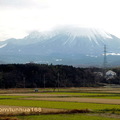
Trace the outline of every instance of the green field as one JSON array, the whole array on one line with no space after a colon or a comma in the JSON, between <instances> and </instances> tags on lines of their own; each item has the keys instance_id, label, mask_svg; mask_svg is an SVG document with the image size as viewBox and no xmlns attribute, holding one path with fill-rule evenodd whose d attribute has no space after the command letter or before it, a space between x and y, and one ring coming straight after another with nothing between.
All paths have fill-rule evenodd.
<instances>
[{"instance_id":1,"label":"green field","mask_svg":"<svg viewBox=\"0 0 120 120\"><path fill-rule=\"evenodd\" d=\"M46 101L30 100L21 100L17 99L19 100L15 99L1 99L0 101L0 105L4 105L15 106L19 106L34 107L38 107L47 108L51 108L66 109L87 109L98 110L107 109L111 109L115 108L116 109L120 109L120 105L107 104L103 104L89 103L72 102L66 102L50 101Z\"/></svg>"},{"instance_id":2,"label":"green field","mask_svg":"<svg viewBox=\"0 0 120 120\"><path fill-rule=\"evenodd\" d=\"M26 96L14 96L8 95L10 96L5 95L1 95L0 97L0 101L2 99L13 99L22 98L26 98Z\"/></svg>"},{"instance_id":3,"label":"green field","mask_svg":"<svg viewBox=\"0 0 120 120\"><path fill-rule=\"evenodd\" d=\"M0 96L0 104L3 108L4 106L8 106L29 107L37 107L44 108L57 109L61 110L62 109L69 110L78 109L76 110L90 109L91 113L84 113L72 114L74 113L68 114L47 114L23 116L15 116L20 120L34 120L32 119L39 120L81 120L116 120L120 119L120 103L119 105L115 103L113 104L106 104L94 103L86 102L88 103L82 102L78 102L56 101L42 100L38 100L32 99L34 100L26 99L24 98L53 98L55 99L60 97L61 98L65 98L63 97L70 99L71 97L78 98L78 97L83 98L96 98L100 100L101 102L101 98L104 99L102 98L106 99L106 102L109 99L114 99L119 100L120 98L120 93L118 89L114 89L112 93L102 89L101 90L98 90L91 92L91 89L86 91L86 90L79 91L68 89L68 91L63 89L59 91L54 92L52 91L42 91L37 93L31 92L29 91L31 90L30 88L28 92L26 89L24 94L23 89L21 93L19 90L18 94L16 89L15 93L11 93L9 89L10 94L6 93L8 92L4 90L5 93L2 93ZM112 90L113 89L109 90L112 91ZM116 92L117 90L117 94Z\"/></svg>"}]
</instances>

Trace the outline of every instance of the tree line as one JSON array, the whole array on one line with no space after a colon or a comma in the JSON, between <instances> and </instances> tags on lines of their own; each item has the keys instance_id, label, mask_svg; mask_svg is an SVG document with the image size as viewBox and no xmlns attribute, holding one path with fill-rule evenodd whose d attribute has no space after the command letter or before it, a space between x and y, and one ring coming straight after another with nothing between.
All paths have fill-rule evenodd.
<instances>
[{"instance_id":1,"label":"tree line","mask_svg":"<svg viewBox=\"0 0 120 120\"><path fill-rule=\"evenodd\" d=\"M72 66L62 65L57 65L37 64L31 63L29 64L4 64L0 65L0 88L42 88L47 87L45 88L51 87L55 88L60 87L85 87L83 86L89 87L94 86L98 86L101 81L102 81L104 80L100 77L95 77L97 76L93 73L96 71L98 71L101 69L97 68L77 68ZM120 77L120 68L118 71ZM117 81L119 81L119 77L118 76ZM108 81L103 81L105 82L107 82Z\"/></svg>"}]
</instances>

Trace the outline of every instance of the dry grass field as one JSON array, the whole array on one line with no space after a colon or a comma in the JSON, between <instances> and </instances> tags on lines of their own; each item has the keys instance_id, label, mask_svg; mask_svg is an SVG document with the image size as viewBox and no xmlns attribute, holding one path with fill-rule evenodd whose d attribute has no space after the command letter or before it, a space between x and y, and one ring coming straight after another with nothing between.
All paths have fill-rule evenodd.
<instances>
[{"instance_id":1,"label":"dry grass field","mask_svg":"<svg viewBox=\"0 0 120 120\"><path fill-rule=\"evenodd\" d=\"M51 97L47 98L24 98L22 99L31 100L40 100L53 101L59 101L72 102L79 102L92 103L96 103L109 104L120 104L120 100L118 99L108 99L94 98L83 98L73 97L67 98L69 97L58 98L60 97L56 98L55 97L53 98L49 98Z\"/></svg>"}]
</instances>

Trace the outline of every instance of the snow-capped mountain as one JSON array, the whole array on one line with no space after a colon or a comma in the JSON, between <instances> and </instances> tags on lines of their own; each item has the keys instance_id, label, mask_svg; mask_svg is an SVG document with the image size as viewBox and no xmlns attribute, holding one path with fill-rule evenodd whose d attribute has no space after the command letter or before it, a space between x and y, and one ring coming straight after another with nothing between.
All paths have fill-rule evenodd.
<instances>
[{"instance_id":1,"label":"snow-capped mountain","mask_svg":"<svg viewBox=\"0 0 120 120\"><path fill-rule=\"evenodd\" d=\"M1 41L0 44L0 57L1 55L0 61L3 61L7 63L25 63L31 61L39 63L45 63L62 64L66 64L77 65L82 64L93 65L102 64L103 60L103 56L104 46L105 44L107 47L107 54L110 59L108 63L112 64L119 59L120 51L120 39L113 35L102 30L98 29L86 28L68 27L64 27L62 28L56 29L52 31L46 32L39 32L35 31L30 33L30 34L22 39L10 39L5 41ZM112 56L117 56L117 58L115 57L113 58Z\"/></svg>"}]
</instances>

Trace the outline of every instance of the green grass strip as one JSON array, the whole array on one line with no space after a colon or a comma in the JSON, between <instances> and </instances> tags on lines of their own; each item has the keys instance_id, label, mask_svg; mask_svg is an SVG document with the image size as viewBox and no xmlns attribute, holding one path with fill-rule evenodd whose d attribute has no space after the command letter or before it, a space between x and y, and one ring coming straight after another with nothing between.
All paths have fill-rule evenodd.
<instances>
[{"instance_id":1,"label":"green grass strip","mask_svg":"<svg viewBox=\"0 0 120 120\"><path fill-rule=\"evenodd\" d=\"M96 110L107 109L111 109L115 108L116 109L120 109L120 105L106 104L101 104L91 103L87 103L71 102L66 102L50 101L45 101L29 100L25 100L9 99L3 99L3 100L1 98L0 102L0 105L4 105L17 106L25 106L38 107L47 108L51 108L66 109L89 109Z\"/></svg>"},{"instance_id":2,"label":"green grass strip","mask_svg":"<svg viewBox=\"0 0 120 120\"><path fill-rule=\"evenodd\" d=\"M22 98L26 98L26 96L12 96L8 95L10 96L6 95L2 95L1 97L0 95L0 99L13 99Z\"/></svg>"},{"instance_id":3,"label":"green grass strip","mask_svg":"<svg viewBox=\"0 0 120 120\"><path fill-rule=\"evenodd\" d=\"M44 93L36 93L39 94L54 94L67 95L72 95L85 96L97 96L101 95L99 96L104 95L104 96L107 95L119 95L120 97L120 94L116 93L118 94L114 93L98 93L86 92L88 93L84 92L46 92Z\"/></svg>"}]
</instances>

